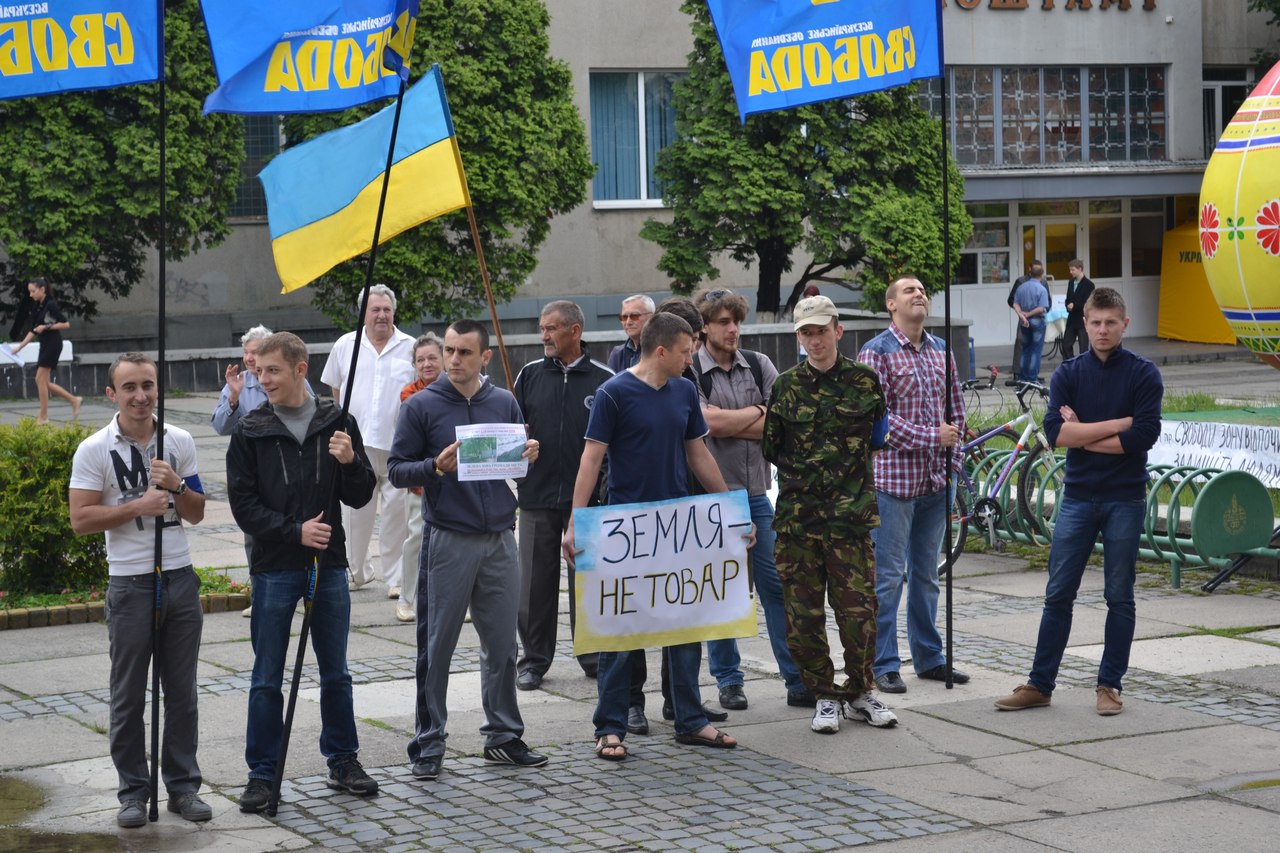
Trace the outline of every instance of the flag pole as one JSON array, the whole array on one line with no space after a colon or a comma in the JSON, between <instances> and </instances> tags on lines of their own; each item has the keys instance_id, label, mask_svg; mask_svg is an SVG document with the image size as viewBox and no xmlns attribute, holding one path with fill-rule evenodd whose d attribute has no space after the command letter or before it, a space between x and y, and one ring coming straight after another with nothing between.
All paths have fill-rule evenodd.
<instances>
[{"instance_id":1,"label":"flag pole","mask_svg":"<svg viewBox=\"0 0 1280 853\"><path fill-rule=\"evenodd\" d=\"M949 89L945 61L941 65L941 131L940 162L942 170L943 232L942 270L944 287L944 321L946 354L947 358L945 384L945 418L947 423L953 423L956 414L952 407L952 396L956 380L952 344L951 270L949 256L950 231L949 176ZM946 567L945 596L946 672L945 689L953 689L953 579L954 573L952 511L952 499L954 483L953 460L963 439L961 434L957 446L945 454L946 461L945 498L946 504L944 542ZM944 35L940 19L938 33L940 55L944 55Z\"/></svg>"},{"instance_id":2,"label":"flag pole","mask_svg":"<svg viewBox=\"0 0 1280 853\"><path fill-rule=\"evenodd\" d=\"M486 297L499 348L507 389L512 390L513 380L500 322L497 313L489 276L476 221L473 205L469 202L466 209L474 248L477 256ZM460 173L462 169L461 159L459 155L458 162ZM454 147L455 153L459 152L455 143Z\"/></svg>"},{"instance_id":3,"label":"flag pole","mask_svg":"<svg viewBox=\"0 0 1280 853\"><path fill-rule=\"evenodd\" d=\"M158 149L160 178L158 260L158 307L156 442L156 459L164 459L164 443L166 351L166 288L167 220L167 190L166 127L167 121L164 24L165 20L163 1L158 0L158 24L157 28L159 77L158 107L159 115ZM151 750L148 821L158 822L159 757L160 749L159 726L160 661L159 638L163 599L163 542L164 514L155 518L154 560L154 604L151 628Z\"/></svg>"}]
</instances>

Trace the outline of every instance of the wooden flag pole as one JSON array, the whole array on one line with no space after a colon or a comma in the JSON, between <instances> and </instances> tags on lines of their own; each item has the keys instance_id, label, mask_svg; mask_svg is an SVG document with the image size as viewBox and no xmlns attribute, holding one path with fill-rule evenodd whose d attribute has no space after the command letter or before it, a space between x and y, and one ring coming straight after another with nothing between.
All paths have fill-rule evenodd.
<instances>
[{"instance_id":1,"label":"wooden flag pole","mask_svg":"<svg viewBox=\"0 0 1280 853\"><path fill-rule=\"evenodd\" d=\"M481 243L473 207L470 201L466 207L467 214L474 247L478 261L485 293L499 349L504 372L506 388L512 390L514 378L511 371L500 322L497 313L489 275ZM461 161L459 155L458 164L461 173ZM455 144L455 154L457 149Z\"/></svg>"}]
</instances>

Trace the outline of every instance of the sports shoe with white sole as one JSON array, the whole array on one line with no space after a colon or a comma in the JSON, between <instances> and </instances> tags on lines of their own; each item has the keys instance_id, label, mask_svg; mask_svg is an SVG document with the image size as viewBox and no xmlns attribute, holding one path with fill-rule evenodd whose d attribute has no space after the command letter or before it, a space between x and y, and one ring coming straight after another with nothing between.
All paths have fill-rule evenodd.
<instances>
[{"instance_id":1,"label":"sports shoe with white sole","mask_svg":"<svg viewBox=\"0 0 1280 853\"><path fill-rule=\"evenodd\" d=\"M896 715L875 696L873 692L867 691L859 698L846 701L843 706L844 716L849 719L860 719L875 727L894 727L898 721Z\"/></svg>"},{"instance_id":2,"label":"sports shoe with white sole","mask_svg":"<svg viewBox=\"0 0 1280 853\"><path fill-rule=\"evenodd\" d=\"M833 734L839 732L840 718L839 702L829 699L817 699L816 710L811 722L811 730L816 733Z\"/></svg>"}]
</instances>

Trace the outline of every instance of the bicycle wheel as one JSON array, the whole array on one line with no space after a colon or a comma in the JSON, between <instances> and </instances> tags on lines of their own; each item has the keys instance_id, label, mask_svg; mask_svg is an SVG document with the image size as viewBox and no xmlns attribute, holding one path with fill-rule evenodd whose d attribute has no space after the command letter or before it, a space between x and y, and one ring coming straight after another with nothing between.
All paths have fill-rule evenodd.
<instances>
[{"instance_id":1,"label":"bicycle wheel","mask_svg":"<svg viewBox=\"0 0 1280 853\"><path fill-rule=\"evenodd\" d=\"M1037 442L1020 466L1017 490L1017 505L1022 527L1034 543L1049 545L1065 476L1065 465L1055 452L1046 449Z\"/></svg>"},{"instance_id":2,"label":"bicycle wheel","mask_svg":"<svg viewBox=\"0 0 1280 853\"><path fill-rule=\"evenodd\" d=\"M969 527L967 518L971 515L974 501L974 495L966 486L962 480L956 487L956 498L949 517L951 522L952 534L951 562L958 560L964 549ZM944 539L943 546L940 550L938 569L940 577L945 576L948 570L948 561L945 556L946 552Z\"/></svg>"}]
</instances>

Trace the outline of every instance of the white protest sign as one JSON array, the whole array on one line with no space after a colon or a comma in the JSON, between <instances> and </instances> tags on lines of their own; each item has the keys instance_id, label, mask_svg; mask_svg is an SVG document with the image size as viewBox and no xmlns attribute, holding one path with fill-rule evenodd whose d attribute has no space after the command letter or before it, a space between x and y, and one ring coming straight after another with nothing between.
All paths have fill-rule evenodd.
<instances>
[{"instance_id":1,"label":"white protest sign","mask_svg":"<svg viewBox=\"0 0 1280 853\"><path fill-rule=\"evenodd\" d=\"M458 480L463 481L496 480L525 477L529 463L523 456L527 439L526 429L523 424L492 423L486 424L460 425L456 426L456 435L460 443L457 456L458 462Z\"/></svg>"},{"instance_id":2,"label":"white protest sign","mask_svg":"<svg viewBox=\"0 0 1280 853\"><path fill-rule=\"evenodd\" d=\"M583 551L576 559L576 612L574 655L595 651L622 651L755 635L757 629L755 606L748 581L746 537L752 528L747 492L738 491L654 502L594 507L574 510L575 543Z\"/></svg>"},{"instance_id":3,"label":"white protest sign","mask_svg":"<svg viewBox=\"0 0 1280 853\"><path fill-rule=\"evenodd\" d=\"M1280 427L1247 424L1174 420L1162 420L1161 435L1148 453L1148 464L1198 467L1247 472L1256 477L1269 489L1280 489Z\"/></svg>"}]
</instances>

